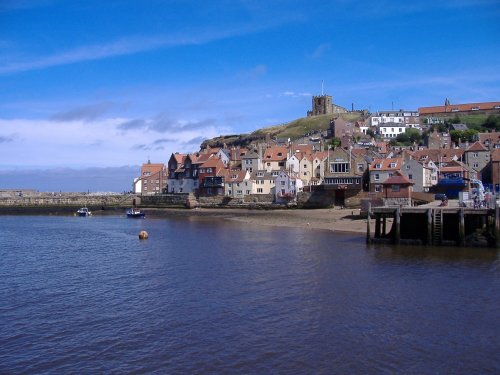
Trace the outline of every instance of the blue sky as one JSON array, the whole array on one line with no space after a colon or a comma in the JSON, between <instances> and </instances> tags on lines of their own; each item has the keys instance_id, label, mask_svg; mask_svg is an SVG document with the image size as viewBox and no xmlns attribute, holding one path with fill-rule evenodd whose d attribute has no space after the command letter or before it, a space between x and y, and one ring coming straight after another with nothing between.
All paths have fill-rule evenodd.
<instances>
[{"instance_id":1,"label":"blue sky","mask_svg":"<svg viewBox=\"0 0 500 375\"><path fill-rule=\"evenodd\" d=\"M311 95L320 94L323 79L325 92L333 96L334 102L345 107L367 108L372 111L394 108L416 109L420 106L439 105L448 97L452 103L500 101L500 4L497 0L393 1L310 0L270 1L235 0L219 1L125 1L0 0L0 188L28 187L43 190L94 190L90 176L87 182L65 182L50 175L68 169L94 177L99 169L104 179L128 168L132 176L139 173L138 166L149 158L154 162L166 162L172 152L195 152L203 139L223 134L241 133L303 117L311 104ZM130 190L120 178L109 178L109 190ZM33 175L31 182L17 176Z\"/></svg>"}]
</instances>

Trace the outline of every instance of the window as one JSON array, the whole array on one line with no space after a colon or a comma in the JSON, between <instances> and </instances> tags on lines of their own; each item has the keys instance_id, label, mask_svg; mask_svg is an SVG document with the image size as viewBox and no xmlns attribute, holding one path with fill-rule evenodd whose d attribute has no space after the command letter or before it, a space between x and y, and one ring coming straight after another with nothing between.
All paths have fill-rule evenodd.
<instances>
[{"instance_id":1,"label":"window","mask_svg":"<svg viewBox=\"0 0 500 375\"><path fill-rule=\"evenodd\" d=\"M303 168L307 168L307 165L305 164L304 163Z\"/></svg>"},{"instance_id":2,"label":"window","mask_svg":"<svg viewBox=\"0 0 500 375\"><path fill-rule=\"evenodd\" d=\"M279 161L278 166L283 167L285 166L285 162L280 162Z\"/></svg>"},{"instance_id":3,"label":"window","mask_svg":"<svg viewBox=\"0 0 500 375\"><path fill-rule=\"evenodd\" d=\"M330 166L330 172L333 173L348 173L349 171L349 164L347 163L331 163Z\"/></svg>"},{"instance_id":4,"label":"window","mask_svg":"<svg viewBox=\"0 0 500 375\"><path fill-rule=\"evenodd\" d=\"M212 168L207 168L206 171L208 173L212 173Z\"/></svg>"},{"instance_id":5,"label":"window","mask_svg":"<svg viewBox=\"0 0 500 375\"><path fill-rule=\"evenodd\" d=\"M476 152L474 152L472 156L476 158L478 157L478 153Z\"/></svg>"},{"instance_id":6,"label":"window","mask_svg":"<svg viewBox=\"0 0 500 375\"><path fill-rule=\"evenodd\" d=\"M375 192L380 192L381 190L381 186L379 185L375 185L375 189L374 187Z\"/></svg>"},{"instance_id":7,"label":"window","mask_svg":"<svg viewBox=\"0 0 500 375\"><path fill-rule=\"evenodd\" d=\"M382 166L383 165L379 163L378 162L375 166L376 169L380 169Z\"/></svg>"},{"instance_id":8,"label":"window","mask_svg":"<svg viewBox=\"0 0 500 375\"><path fill-rule=\"evenodd\" d=\"M257 188L257 193L263 193L263 188Z\"/></svg>"},{"instance_id":9,"label":"window","mask_svg":"<svg viewBox=\"0 0 500 375\"><path fill-rule=\"evenodd\" d=\"M408 176L411 181L413 179L412 174L409 174Z\"/></svg>"},{"instance_id":10,"label":"window","mask_svg":"<svg viewBox=\"0 0 500 375\"><path fill-rule=\"evenodd\" d=\"M477 163L473 163L473 167L476 168L480 167L479 166L479 164Z\"/></svg>"},{"instance_id":11,"label":"window","mask_svg":"<svg viewBox=\"0 0 500 375\"><path fill-rule=\"evenodd\" d=\"M406 165L405 167L407 170L411 169L411 166L410 165Z\"/></svg>"},{"instance_id":12,"label":"window","mask_svg":"<svg viewBox=\"0 0 500 375\"><path fill-rule=\"evenodd\" d=\"M399 192L400 190L400 185L392 185L391 188L393 192Z\"/></svg>"},{"instance_id":13,"label":"window","mask_svg":"<svg viewBox=\"0 0 500 375\"><path fill-rule=\"evenodd\" d=\"M374 174L374 180L378 181L379 179L380 181L380 175L378 174Z\"/></svg>"},{"instance_id":14,"label":"window","mask_svg":"<svg viewBox=\"0 0 500 375\"><path fill-rule=\"evenodd\" d=\"M306 176L307 176L307 172L303 172L303 175Z\"/></svg>"},{"instance_id":15,"label":"window","mask_svg":"<svg viewBox=\"0 0 500 375\"><path fill-rule=\"evenodd\" d=\"M392 163L394 162L390 163L389 167L390 165L390 168L396 168L396 163Z\"/></svg>"},{"instance_id":16,"label":"window","mask_svg":"<svg viewBox=\"0 0 500 375\"><path fill-rule=\"evenodd\" d=\"M357 168L358 172L362 172L364 169L364 165L362 163L358 163L357 166Z\"/></svg>"},{"instance_id":17,"label":"window","mask_svg":"<svg viewBox=\"0 0 500 375\"><path fill-rule=\"evenodd\" d=\"M284 186L285 185L285 181L281 181L281 186Z\"/></svg>"},{"instance_id":18,"label":"window","mask_svg":"<svg viewBox=\"0 0 500 375\"><path fill-rule=\"evenodd\" d=\"M480 109L480 107L478 106L473 107L471 109L472 111L476 111Z\"/></svg>"},{"instance_id":19,"label":"window","mask_svg":"<svg viewBox=\"0 0 500 375\"><path fill-rule=\"evenodd\" d=\"M264 173L262 172L257 172L257 177L263 177L264 175Z\"/></svg>"}]
</instances>

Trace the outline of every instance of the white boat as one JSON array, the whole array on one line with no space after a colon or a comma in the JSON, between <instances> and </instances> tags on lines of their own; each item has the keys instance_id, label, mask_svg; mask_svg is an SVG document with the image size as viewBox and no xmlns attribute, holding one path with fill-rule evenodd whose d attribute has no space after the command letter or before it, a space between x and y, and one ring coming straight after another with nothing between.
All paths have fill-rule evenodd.
<instances>
[{"instance_id":1,"label":"white boat","mask_svg":"<svg viewBox=\"0 0 500 375\"><path fill-rule=\"evenodd\" d=\"M126 211L127 215L127 217L132 218L143 218L145 217L145 213L143 211L138 208L131 208Z\"/></svg>"},{"instance_id":2,"label":"white boat","mask_svg":"<svg viewBox=\"0 0 500 375\"><path fill-rule=\"evenodd\" d=\"M79 209L78 209L76 213L79 216L85 217L87 216L91 216L92 214L87 207L83 207Z\"/></svg>"}]
</instances>

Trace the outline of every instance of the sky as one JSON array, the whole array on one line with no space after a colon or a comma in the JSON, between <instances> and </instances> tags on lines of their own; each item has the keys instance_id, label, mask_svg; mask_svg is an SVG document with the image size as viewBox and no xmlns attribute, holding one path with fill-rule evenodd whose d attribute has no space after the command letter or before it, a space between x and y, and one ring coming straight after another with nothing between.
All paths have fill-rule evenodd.
<instances>
[{"instance_id":1,"label":"sky","mask_svg":"<svg viewBox=\"0 0 500 375\"><path fill-rule=\"evenodd\" d=\"M167 163L172 152L195 152L204 139L222 135L244 133L304 117L311 106L311 95L332 94L334 103L349 108L370 110L417 109L421 106L442 105L446 97L453 103L500 101L500 0L371 1L353 0L221 0L201 1L179 0L0 0L0 188L31 188L43 191L127 191L131 189L132 179L140 174L140 165L148 161Z\"/></svg>"}]
</instances>

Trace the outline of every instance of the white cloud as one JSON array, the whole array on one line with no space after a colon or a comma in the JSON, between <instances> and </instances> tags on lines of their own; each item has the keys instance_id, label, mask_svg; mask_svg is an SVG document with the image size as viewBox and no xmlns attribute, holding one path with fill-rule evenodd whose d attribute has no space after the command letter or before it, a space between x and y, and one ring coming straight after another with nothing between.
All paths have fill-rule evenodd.
<instances>
[{"instance_id":1,"label":"white cloud","mask_svg":"<svg viewBox=\"0 0 500 375\"><path fill-rule=\"evenodd\" d=\"M173 128L166 132L161 128L131 128L124 131L118 127L132 119L122 118L110 118L101 120L89 121L85 120L65 121L21 119L0 119L0 137L2 141L0 149L0 169L17 167L26 168L73 167L71 168L131 165L138 164L148 158L161 162L166 162L172 152L183 152L196 151L200 145L193 141L218 136L228 129L219 128L212 120L200 121L189 121L183 120L174 122L185 126ZM149 123L154 121L144 120Z\"/></svg>"}]
</instances>

